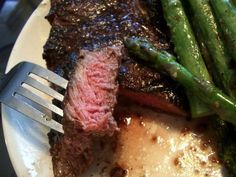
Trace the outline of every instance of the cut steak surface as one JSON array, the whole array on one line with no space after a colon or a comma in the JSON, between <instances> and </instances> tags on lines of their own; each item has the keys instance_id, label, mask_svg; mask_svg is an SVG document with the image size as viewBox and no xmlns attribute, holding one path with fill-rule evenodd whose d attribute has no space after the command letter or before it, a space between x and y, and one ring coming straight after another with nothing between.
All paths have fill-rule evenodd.
<instances>
[{"instance_id":1,"label":"cut steak surface","mask_svg":"<svg viewBox=\"0 0 236 177\"><path fill-rule=\"evenodd\" d=\"M118 88L117 78L118 74L118 70L122 52L121 53L122 48L118 46L114 47L109 47L93 51L81 50L80 52L79 59L76 63L74 71L70 79L64 100L64 117L63 121L64 135L55 142L52 143L51 153L53 158L54 175L57 177L77 177L86 170L93 160L92 148L94 143L92 139L96 136L112 135L118 129L117 124L113 117L113 110L117 101L116 99Z\"/></svg>"},{"instance_id":2,"label":"cut steak surface","mask_svg":"<svg viewBox=\"0 0 236 177\"><path fill-rule=\"evenodd\" d=\"M83 132L101 135L106 134L112 134L115 130L119 130L112 114L114 107L116 103L116 99L118 88L117 78L119 65L121 56L121 47L108 47L101 50L92 52L83 50L80 51L80 56L71 79L68 85L67 91L64 102L64 116L67 121L71 121L77 129L83 130Z\"/></svg>"}]
</instances>

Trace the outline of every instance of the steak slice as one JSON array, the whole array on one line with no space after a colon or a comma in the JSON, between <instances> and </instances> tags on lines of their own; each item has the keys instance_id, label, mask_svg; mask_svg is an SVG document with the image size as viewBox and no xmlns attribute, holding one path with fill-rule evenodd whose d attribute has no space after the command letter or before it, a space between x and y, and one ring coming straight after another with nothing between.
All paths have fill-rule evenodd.
<instances>
[{"instance_id":1,"label":"steak slice","mask_svg":"<svg viewBox=\"0 0 236 177\"><path fill-rule=\"evenodd\" d=\"M95 134L100 135L109 134L113 134L114 131L118 129L117 125L112 115L113 110L116 103L116 97L118 89L118 85L117 80L118 71L121 55L121 47L107 47L109 48L104 48L98 51L93 51L93 52L82 50L80 52L80 56L71 79L67 88L67 92L64 101L64 116L67 121L71 121L75 128L83 131L88 134ZM66 131L67 126L64 126Z\"/></svg>"},{"instance_id":2,"label":"steak slice","mask_svg":"<svg viewBox=\"0 0 236 177\"><path fill-rule=\"evenodd\" d=\"M76 65L68 86L64 100L64 118L63 120L64 136L57 141L53 143L51 151L53 163L54 175L57 177L77 177L86 170L93 160L92 148L94 143L92 139L96 136L112 135L118 129L117 124L113 117L112 113L116 102L116 97L118 89L117 77L121 54L121 47L109 47L91 52L85 50L81 50L79 59Z\"/></svg>"}]
</instances>

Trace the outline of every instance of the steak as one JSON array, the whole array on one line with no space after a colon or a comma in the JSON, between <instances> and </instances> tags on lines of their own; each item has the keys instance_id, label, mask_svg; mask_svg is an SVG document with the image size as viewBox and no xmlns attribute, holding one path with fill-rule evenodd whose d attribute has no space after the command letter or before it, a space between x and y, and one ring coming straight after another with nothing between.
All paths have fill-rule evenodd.
<instances>
[{"instance_id":1,"label":"steak","mask_svg":"<svg viewBox=\"0 0 236 177\"><path fill-rule=\"evenodd\" d=\"M69 79L79 55L79 49L91 50L108 46L117 45L122 45L125 37L135 36L146 37L154 44L156 48L164 50L171 50L171 46L168 38L167 37L168 31L164 19L163 19L159 1L126 0L109 0L105 1L101 0L90 0L86 1L76 0L53 0L51 3L51 8L47 18L52 26L50 33L49 38L44 47L44 52L43 56L46 60L48 68L60 75L68 79ZM163 87L161 94L166 93L161 97L151 97L156 104L154 105L147 104L161 109L165 111L181 115L186 114L179 108L182 108L182 87L176 87L178 84L171 79L166 74L155 72L145 69L143 73L142 81L132 70L128 71L130 77L124 78L121 72L119 76L119 81L127 84L120 84L128 91L133 91L128 84L133 82L132 79L141 81L136 83L143 87L141 91L150 95L150 84L146 84L146 90L142 85L142 83L149 83L148 78L154 73L161 77L153 77L151 86L157 90L152 89L151 92L159 92L160 85L169 85L170 81L174 87L168 87L166 91L162 91L167 87ZM131 69L131 67L124 66L123 63L131 60L133 64L143 68L143 66L137 63L134 57L131 58L126 52L123 54L120 72L124 68ZM152 9L158 9L158 13L153 13ZM125 95L130 97L133 100L132 94ZM135 101L143 103L142 100L136 100ZM161 101L164 106L160 106Z\"/></svg>"},{"instance_id":2,"label":"steak","mask_svg":"<svg viewBox=\"0 0 236 177\"><path fill-rule=\"evenodd\" d=\"M117 90L117 84L115 80L117 74L120 87L120 94L133 98L133 100L166 110L172 109L172 113L176 113L182 115L183 111L179 111L182 101L181 87L164 73L159 73L146 67L139 63L122 48L122 57L114 57L113 59L120 58L121 63L119 69L115 66L112 71L99 68L118 60L110 61L108 57L103 57L103 50L112 50L108 48L113 45L113 50L118 47L123 46L123 39L132 36L146 37L153 43L156 48L171 51L171 46L166 34L166 26L161 12L153 13L149 9L160 9L160 5L157 0L154 8L149 7L151 1L133 0L51 0L51 8L49 13L46 17L52 26L48 39L44 47L43 57L46 61L47 67L62 76L68 79L72 78L69 85L65 98L65 116L63 121L56 114L53 118L63 123L65 134L61 135L53 131L49 132L54 173L56 177L61 177L68 176L77 177L87 169L93 158L92 154L93 138L98 135L111 134L118 129L112 115L112 111L116 102L115 98ZM96 61L102 60L106 58L103 65L96 65ZM91 99L95 94L101 94L95 100ZM87 84L88 78L84 78L89 75L92 82ZM145 103L145 96L149 96L149 101ZM96 76L96 72L91 72L91 69L98 72L100 76ZM79 98L79 102L74 103L74 98ZM83 72L89 68L88 74ZM100 53L98 57L93 57L98 53ZM75 87L79 92L74 92ZM92 92L87 92L90 88ZM119 72L115 74L115 70ZM111 92L107 92L110 88Z\"/></svg>"},{"instance_id":3,"label":"steak","mask_svg":"<svg viewBox=\"0 0 236 177\"><path fill-rule=\"evenodd\" d=\"M114 48L108 47L110 48L104 48L99 51L93 51L93 52L82 50L80 52L80 58L75 69L67 88L67 92L64 101L64 116L66 121L71 121L75 128L83 131L88 134L90 133L100 135L109 134L113 134L114 131L118 129L117 125L112 115L113 110L116 103L116 99L118 88L117 79L119 63L119 60L121 56L121 48L119 47ZM68 127L64 126L65 130Z\"/></svg>"},{"instance_id":4,"label":"steak","mask_svg":"<svg viewBox=\"0 0 236 177\"><path fill-rule=\"evenodd\" d=\"M121 54L121 47L110 47L90 52L91 51L81 50L78 62L77 62L69 83L67 89L64 100L64 117L63 121L64 135L55 142L52 143L51 154L53 158L53 162L54 176L59 177L78 176L86 170L93 160L92 148L94 143L93 140L94 136L112 135L118 129L117 124L112 115L114 107L116 103L116 97L118 89L117 78Z\"/></svg>"},{"instance_id":5,"label":"steak","mask_svg":"<svg viewBox=\"0 0 236 177\"><path fill-rule=\"evenodd\" d=\"M67 130L71 129L65 133L63 137L60 137L57 141L53 142L50 152L52 157L53 167L54 176L57 177L76 177L83 173L93 161L92 144L93 146L93 137L86 134L74 128L73 125L68 122L64 123L66 124ZM58 136L53 136L54 138ZM51 135L52 137L52 133L51 131Z\"/></svg>"},{"instance_id":6,"label":"steak","mask_svg":"<svg viewBox=\"0 0 236 177\"><path fill-rule=\"evenodd\" d=\"M147 105L169 113L175 114L183 116L188 116L185 110L188 105L183 105L185 99L184 95L184 91L179 84L175 82L170 78L163 73L158 72L148 67L142 65L136 62L131 60L126 60L128 61L122 63L121 67L119 69L119 83L120 85L119 94L128 98L143 105ZM182 95L182 97L179 96Z\"/></svg>"},{"instance_id":7,"label":"steak","mask_svg":"<svg viewBox=\"0 0 236 177\"><path fill-rule=\"evenodd\" d=\"M44 47L44 51L43 58L46 59L48 68L54 70L64 70L68 67L68 71L64 71L63 75L68 78L71 66L70 65L78 59L78 51L81 49L92 50L95 48L100 48L115 45L122 45L124 37L137 36L135 35L146 37L159 49L169 49L169 44L167 41L166 37L155 25L150 23L148 19L147 13L139 0L89 0L85 1L79 0L54 0L49 13L46 18L47 18L52 26L50 33L49 38ZM124 55L123 60L129 59L128 55Z\"/></svg>"}]
</instances>

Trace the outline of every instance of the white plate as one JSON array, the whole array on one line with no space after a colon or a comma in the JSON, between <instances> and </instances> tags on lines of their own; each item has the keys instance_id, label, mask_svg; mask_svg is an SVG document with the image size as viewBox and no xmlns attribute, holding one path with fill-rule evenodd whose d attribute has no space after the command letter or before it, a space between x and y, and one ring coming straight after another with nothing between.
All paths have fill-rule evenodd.
<instances>
[{"instance_id":1,"label":"white plate","mask_svg":"<svg viewBox=\"0 0 236 177\"><path fill-rule=\"evenodd\" d=\"M3 105L2 108L2 118L4 134L7 147L12 163L18 177L53 177L53 173L51 159L49 152L49 147L47 133L50 130L9 108ZM151 150L152 154L146 153L146 148L152 147L153 144L144 143L144 139L149 140L154 137L152 130L156 132L162 133L164 138L164 132L166 132L166 140L170 139L168 147L165 152L177 153L182 150L188 154L188 150L191 143L197 144L201 143L200 139L194 139L190 133L188 136L189 138L180 139L182 128L187 124L184 120L177 117L174 118L160 113L153 113L155 119L150 118L149 122L145 122L146 129L150 129L150 133L148 136L140 131L133 133L131 130L131 134L139 136L134 141L128 140L133 137L129 135L129 131L124 131L127 136L123 136L126 141L120 140L127 143L122 148L121 155L117 155L118 160L125 163L130 163L128 160L132 155L141 158L146 159L146 161L141 160L139 161L134 160L131 164L135 164L134 169L141 164L146 166L144 170L151 174L156 174L156 167L162 159L160 168L163 174L162 176L175 176L187 176L169 173L169 168L173 164L167 153L162 154L159 151L158 146ZM50 5L49 0L44 0L35 11L27 22L17 40L10 57L7 67L7 71L19 62L26 60L45 66L45 61L42 59L43 47L48 37L50 29L50 25L44 17L48 13ZM87 174L83 176L109 176L105 174L110 172L108 168L104 175L98 174L99 170L104 170L103 164L97 165L94 162L94 167L91 167ZM106 156L111 156L105 148L101 153L97 151L98 160ZM215 165L216 171L211 172L212 176L221 176L221 169L219 165ZM168 124L162 122L163 120L167 121L170 120L176 122L172 129ZM189 168L184 169L189 176L192 166L187 160L186 162ZM135 171L132 176L140 176L143 174L143 170L137 170L137 174ZM137 148L141 153L141 154L128 147L138 147L137 143L141 147ZM153 158L155 160L156 165L153 165ZM161 157L156 161L158 154ZM203 153L203 154L207 155L208 151ZM137 125L140 127L140 121ZM209 150L209 154L213 151ZM143 140L141 136L145 137ZM171 164L167 166L164 164Z\"/></svg>"},{"instance_id":2,"label":"white plate","mask_svg":"<svg viewBox=\"0 0 236 177\"><path fill-rule=\"evenodd\" d=\"M51 158L49 154L49 147L47 135L48 129L34 122L28 118L23 116L17 112L3 105L2 108L2 117L3 129L6 143L10 158L14 168L18 177L49 177L53 176L52 169ZM50 5L49 0L44 0L34 12L28 21L25 25L18 38L12 51L7 67L7 72L15 65L23 60L32 62L40 65L45 66L45 62L42 58L43 47L48 37L50 29L50 25L44 17L48 12Z\"/></svg>"}]
</instances>

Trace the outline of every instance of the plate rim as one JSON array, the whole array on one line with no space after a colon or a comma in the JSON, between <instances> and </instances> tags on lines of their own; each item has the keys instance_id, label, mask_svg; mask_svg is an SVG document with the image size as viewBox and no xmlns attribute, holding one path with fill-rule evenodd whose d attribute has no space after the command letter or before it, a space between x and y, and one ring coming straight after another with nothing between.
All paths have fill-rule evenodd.
<instances>
[{"instance_id":1,"label":"plate rim","mask_svg":"<svg viewBox=\"0 0 236 177\"><path fill-rule=\"evenodd\" d=\"M30 25L35 19L35 18L43 15L47 15L42 12L42 8L46 8L47 12L50 7L50 1L48 0L42 0L38 6L32 13L25 23L20 32L16 40L9 57L5 71L6 74L13 66L19 62L24 61L20 59L17 59L14 55L14 51L19 51L18 46L20 41L22 41L24 35L27 31L27 29L32 26ZM28 170L26 166L24 170L25 172L22 173L22 170L19 165L17 157L13 155L17 153L12 152L14 151L14 147L11 147L11 141L14 141L9 139L8 130L9 127L7 117L8 112L11 108L1 103L1 107L2 127L4 140L9 157L12 165L17 176L21 177L22 176L27 177L31 177L30 173L27 171L31 170L29 168ZM40 61L45 63L45 65L46 65L45 61ZM46 21L48 20L44 19L42 19ZM41 53L41 57L42 59L42 55ZM24 175L27 174L27 176ZM38 176L37 173L36 176Z\"/></svg>"}]
</instances>

